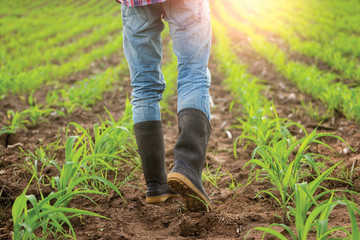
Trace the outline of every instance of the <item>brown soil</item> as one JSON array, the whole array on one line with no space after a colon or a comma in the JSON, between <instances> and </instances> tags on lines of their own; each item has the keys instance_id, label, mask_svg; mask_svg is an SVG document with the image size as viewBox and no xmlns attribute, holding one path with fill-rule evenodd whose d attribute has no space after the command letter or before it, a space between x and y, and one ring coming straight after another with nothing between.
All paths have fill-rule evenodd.
<instances>
[{"instance_id":1,"label":"brown soil","mask_svg":"<svg viewBox=\"0 0 360 240\"><path fill-rule=\"evenodd\" d=\"M211 93L214 103L211 122L212 130L205 163L214 170L221 165L221 177L217 182L218 188L206 182L204 186L217 208L212 212L189 213L183 209L180 199L173 199L163 204L153 205L146 204L144 193L145 189L143 176L140 171L136 173L137 179L129 183L135 185L143 184L139 189L127 186L121 189L126 203L118 196L101 197L97 196L93 198L98 206L82 198L73 200L69 206L86 210L95 211L111 220L89 217L72 220L78 239L226 239L241 239L254 227L265 226L282 221L275 215L281 215L281 210L274 200L265 196L255 198L256 192L272 187L268 182L254 182L246 186L249 170L242 168L250 158L254 145L247 148L238 147L238 159L234 158L233 147L234 139L242 133L238 130L230 127L237 123L237 118L242 116L240 110L234 110L230 113L229 108L233 98L222 84L223 76L216 71L215 61L211 60L210 67L213 74ZM99 121L98 115L103 118L107 115L104 106L118 119L123 113L126 96L131 92L128 77L122 76L121 83L122 91L117 88L104 94L103 99L93 106L91 111L78 110L66 117L50 116L49 120L32 129L18 131L15 135L2 137L0 148L0 202L2 207L0 214L0 239L11 239L12 224L11 219L11 207L15 199L25 188L31 176L22 166L25 160L19 148L32 151L39 146L46 146L60 139L60 147L65 141L65 128L69 122L76 122L84 127L92 128L93 124ZM318 122L309 117L301 106L301 98L312 102L321 108L321 104L311 97L300 93L295 86L278 74L273 67L249 48L246 37L233 32L231 36L233 40L241 44L241 51L237 52L240 59L249 66L249 72L263 80L269 90L263 93L269 98L273 100L280 117L286 117L303 125L309 132L318 126ZM336 114L334 117L324 122L318 129L325 132L334 132L345 139L354 148L359 150L360 134L360 126L352 121L348 121L340 114ZM353 165L360 168L360 156L348 150L344 143L330 139L325 139L338 153L331 152L320 147L311 147L311 151L333 156L334 162L345 159L345 170ZM162 119L164 127L166 150L166 165L169 170L173 163L173 149L177 135L177 124L176 115L165 113ZM7 109L20 110L24 109L23 102L14 96L0 101L1 113L4 117ZM331 216L330 224L345 226L350 223L344 208L340 207L335 209ZM241 186L236 190L230 192L227 188L232 176ZM335 189L348 189L348 185L329 182L327 187ZM39 103L44 102L47 88L36 93ZM70 83L83 79L83 74L75 75L63 81ZM176 97L169 97L170 110L176 113ZM64 149L55 150L59 162L64 161ZM248 239L261 239L261 232L251 232ZM37 187L32 185L26 194L39 195ZM55 169L46 169L45 173L50 176L59 174ZM354 182L354 190L360 192L360 180ZM359 196L353 196L353 200L359 204L360 200ZM109 61L105 65L110 66L117 63ZM50 193L51 189L43 189L43 193ZM299 137L303 133L293 132ZM360 178L358 171L354 179ZM339 168L335 173L342 174ZM92 75L88 71L84 75ZM291 223L292 229L295 223ZM313 234L310 238L315 239Z\"/></svg>"}]
</instances>

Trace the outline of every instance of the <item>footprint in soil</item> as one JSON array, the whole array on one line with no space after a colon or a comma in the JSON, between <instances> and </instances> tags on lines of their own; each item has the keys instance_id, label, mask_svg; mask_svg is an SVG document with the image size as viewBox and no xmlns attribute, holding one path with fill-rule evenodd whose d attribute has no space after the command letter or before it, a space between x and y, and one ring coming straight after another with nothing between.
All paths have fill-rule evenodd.
<instances>
[{"instance_id":1,"label":"footprint in soil","mask_svg":"<svg viewBox=\"0 0 360 240\"><path fill-rule=\"evenodd\" d=\"M185 219L179 224L180 230L180 236L184 237L199 236L200 234L200 229L199 229L189 220Z\"/></svg>"}]
</instances>

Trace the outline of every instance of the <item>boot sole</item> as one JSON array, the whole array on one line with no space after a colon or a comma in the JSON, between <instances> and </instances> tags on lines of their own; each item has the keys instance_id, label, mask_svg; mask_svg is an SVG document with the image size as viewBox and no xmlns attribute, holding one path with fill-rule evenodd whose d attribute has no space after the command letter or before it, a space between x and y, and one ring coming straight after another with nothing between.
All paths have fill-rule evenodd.
<instances>
[{"instance_id":1,"label":"boot sole","mask_svg":"<svg viewBox=\"0 0 360 240\"><path fill-rule=\"evenodd\" d=\"M184 200L185 206L188 210L193 212L207 210L213 210L213 207L209 199L196 188L194 184L192 184L190 180L183 175L175 172L168 174L167 182L171 189L176 192L179 193L183 200Z\"/></svg>"},{"instance_id":2,"label":"boot sole","mask_svg":"<svg viewBox=\"0 0 360 240\"><path fill-rule=\"evenodd\" d=\"M171 198L177 198L181 196L178 194L164 194L166 195L156 196L146 197L146 203L153 204L158 203L162 203L166 201Z\"/></svg>"}]
</instances>

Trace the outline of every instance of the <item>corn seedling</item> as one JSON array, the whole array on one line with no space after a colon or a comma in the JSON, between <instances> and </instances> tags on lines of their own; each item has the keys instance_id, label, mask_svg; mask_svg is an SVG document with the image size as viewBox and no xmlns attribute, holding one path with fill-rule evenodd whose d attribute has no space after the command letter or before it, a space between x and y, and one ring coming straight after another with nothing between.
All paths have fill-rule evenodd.
<instances>
[{"instance_id":1,"label":"corn seedling","mask_svg":"<svg viewBox=\"0 0 360 240\"><path fill-rule=\"evenodd\" d=\"M225 183L229 186L227 187L226 187L229 191L233 191L238 189L243 186L240 182L238 182L236 178L235 179L229 171L228 174L230 176L231 180L231 182L229 182Z\"/></svg>"},{"instance_id":2,"label":"corn seedling","mask_svg":"<svg viewBox=\"0 0 360 240\"><path fill-rule=\"evenodd\" d=\"M7 117L8 119L12 119L10 123L10 125L1 127L0 131L0 135L5 134L14 134L17 129L26 129L26 124L28 124L29 123L25 116L23 112L14 112L13 110L9 110L7 113Z\"/></svg>"},{"instance_id":3,"label":"corn seedling","mask_svg":"<svg viewBox=\"0 0 360 240\"><path fill-rule=\"evenodd\" d=\"M239 128L243 130L241 136L237 137L234 143L234 153L236 158L237 145L241 144L244 140L251 142L258 146L266 145L272 142L276 142L282 139L288 139L290 142L295 140L291 135L288 129L292 126L298 127L306 133L306 130L299 124L286 119L278 118L274 105L273 107L273 113L268 113L264 116L260 118L261 114L257 116L255 114L250 118L245 118L245 120L239 119L240 125L235 125L234 128Z\"/></svg>"},{"instance_id":4,"label":"corn seedling","mask_svg":"<svg viewBox=\"0 0 360 240\"><path fill-rule=\"evenodd\" d=\"M282 234L271 228L274 226L280 226L289 233L292 239L297 240L304 240L308 239L309 233L315 230L317 239L322 240L328 239L330 237L337 231L341 231L346 233L348 237L345 239L357 239L359 236L359 229L357 225L357 220L355 214L356 213L360 214L359 206L352 202L345 199L341 199L333 201L333 197L334 193L330 191L326 191L325 194L331 194L330 198L319 204L315 201L320 197L313 198L313 189L318 184L313 184L312 187L307 182L295 185L295 202L296 206L295 211L295 223L296 231L293 231L291 228L284 224L275 223L266 228L264 227L257 227L253 229L264 232L263 239L266 233L283 240L289 239ZM351 222L351 233L344 227L335 227L329 228L328 221L333 208L340 204L347 205ZM308 212L311 206L315 206L309 214Z\"/></svg>"},{"instance_id":5,"label":"corn seedling","mask_svg":"<svg viewBox=\"0 0 360 240\"><path fill-rule=\"evenodd\" d=\"M121 193L118 190L114 185L114 184L103 178L96 175L95 173L87 163L93 161L94 159L98 160L101 156L93 155L87 155L87 149L86 151L87 143L81 144L84 134L75 144L76 137L69 137L66 142L65 151L65 162L61 169L57 162L51 161L58 169L60 172L60 177L53 177L51 182L53 187L54 187L59 191L66 190L66 193L71 192L77 190L74 188L81 186L88 187L88 183L92 181L99 181L101 182L113 190L122 197Z\"/></svg>"},{"instance_id":6,"label":"corn seedling","mask_svg":"<svg viewBox=\"0 0 360 240\"><path fill-rule=\"evenodd\" d=\"M329 110L324 114L320 114L317 106L313 106L312 102L310 101L306 103L303 101L301 101L301 104L303 108L306 112L311 118L317 120L315 121L319 122L323 120L329 119L333 114L333 112L329 112Z\"/></svg>"},{"instance_id":7,"label":"corn seedling","mask_svg":"<svg viewBox=\"0 0 360 240\"><path fill-rule=\"evenodd\" d=\"M325 136L334 137L343 141L340 137L327 133L316 133L316 128L313 132L297 141L292 143L287 139L282 139L277 142L272 142L272 145L260 146L254 149L251 160L245 164L244 168L249 165L253 165L252 170L254 172L249 175L249 182L254 176L256 180L261 180L268 179L275 187L261 192L267 194L276 200L283 210L283 220L286 224L287 205L293 200L294 188L296 184L309 175L306 168L310 167L315 174L315 176L325 176L324 173L327 173L326 178L339 163L330 168L321 174L322 164L315 161L316 158L320 158L328 159L324 156L310 153L306 153L306 149L308 149L311 143L315 143L323 145L331 149L333 149L325 143L317 139ZM275 191L280 194L280 198L273 194L272 191ZM256 164L261 169L255 169ZM294 159L290 159L292 155L295 155ZM259 159L255 158L259 155Z\"/></svg>"},{"instance_id":8,"label":"corn seedling","mask_svg":"<svg viewBox=\"0 0 360 240\"><path fill-rule=\"evenodd\" d=\"M22 153L25 158L25 163L19 166L25 169L29 172L31 173L37 184L39 189L40 189L40 184L44 185L48 185L51 181L51 179L43 174L44 168L52 166L52 164L51 163L55 161L55 155L49 157L42 147L40 147L35 149L33 153L29 151L26 154L24 150L20 148L20 149ZM47 179L47 182L45 182L45 179ZM40 190L40 194L42 194L41 192Z\"/></svg>"},{"instance_id":9,"label":"corn seedling","mask_svg":"<svg viewBox=\"0 0 360 240\"><path fill-rule=\"evenodd\" d=\"M359 180L360 180L360 176L358 176L357 178L356 173L360 171L360 167L355 167L355 165L356 161L354 161L350 169L344 164L341 166L339 172L338 171L337 176L340 180L341 179L348 184L353 187L355 182Z\"/></svg>"},{"instance_id":10,"label":"corn seedling","mask_svg":"<svg viewBox=\"0 0 360 240\"><path fill-rule=\"evenodd\" d=\"M106 130L101 133L99 127L95 127L95 143L90 139L86 140L87 134L85 133L79 137L68 137L65 146L65 162L62 167L55 161L47 159L43 151L39 151L39 156L31 155L33 157L45 158L47 163L49 162L59 170L61 176L52 177L51 182L51 186L58 191L45 197L41 193L41 198L38 202L34 195L25 196L28 186L25 190L16 200L13 207L14 233L14 239L21 239L36 238L35 233L37 229L41 229L41 236L46 238L51 237L55 237L59 234L69 237L63 227L65 223L71 231L72 237L75 237L75 233L69 219L76 216L87 215L101 217L100 215L90 212L77 209L68 208L67 205L75 196L82 196L92 201L86 194L99 194L104 195L103 191L99 191L97 182L101 182L103 190L106 187L111 189L121 197L122 196L117 187L122 186L129 180L130 174L117 186L100 176L96 175L96 168L99 163L103 165L107 168L112 169L112 167L102 159L111 157L115 158L117 157L106 152L113 148L107 148L106 144L103 140L105 136L111 135L116 133ZM36 159L32 165L33 176L31 181L35 178L39 184L41 178L38 174L38 159ZM31 204L32 208L28 210L27 205L28 200ZM115 129L125 130L125 129L113 127ZM95 190L88 189L93 186ZM92 146L90 151L88 145ZM109 140L115 140L110 137ZM41 170L45 165L43 163ZM100 145L96 145L98 141ZM105 147L101 146L102 143Z\"/></svg>"},{"instance_id":11,"label":"corn seedling","mask_svg":"<svg viewBox=\"0 0 360 240\"><path fill-rule=\"evenodd\" d=\"M203 170L202 175L202 180L203 182L207 181L212 185L217 188L218 188L217 180L219 180L222 176L226 175L224 173L220 173L221 167L221 163L218 168L215 169L211 169L208 164L206 164L206 168Z\"/></svg>"},{"instance_id":12,"label":"corn seedling","mask_svg":"<svg viewBox=\"0 0 360 240\"><path fill-rule=\"evenodd\" d=\"M75 238L76 240L75 232L70 221L71 218L82 215L86 215L98 217L104 217L95 213L78 209L66 207L68 200L73 197L91 193L102 194L99 192L88 190L82 191L78 190L75 192L69 192L65 189L51 194L44 198L43 197L38 201L34 195L26 195L26 192L31 182L31 180L28 185L21 195L16 198L12 210L12 214L14 230L13 239L40 239L57 238L59 234L67 238L68 237ZM71 232L70 236L64 228L64 224L66 224ZM28 207L28 202L32 203L29 209ZM40 231L40 234L35 234Z\"/></svg>"},{"instance_id":13,"label":"corn seedling","mask_svg":"<svg viewBox=\"0 0 360 240\"><path fill-rule=\"evenodd\" d=\"M84 166L81 170L81 174L85 176L88 174L98 176L104 179L108 179L109 172L112 174L113 180L119 189L129 180L134 176L134 172L138 170L140 163L136 155L136 146L133 134L131 117L132 115L130 102L127 100L125 112L123 116L119 121L115 121L111 114L108 112L110 120L101 121L101 125L95 123L93 134L90 133L88 129L85 129L80 125L76 123L69 123L68 128L73 125L81 135L78 141L80 148L83 151L82 156ZM91 180L86 182L89 186L102 191L106 191L110 188L104 182ZM128 173L121 173L125 176L119 176L118 171L122 164L132 166L132 171ZM122 180L119 178L121 177L125 178ZM73 146L76 148L79 146Z\"/></svg>"}]
</instances>

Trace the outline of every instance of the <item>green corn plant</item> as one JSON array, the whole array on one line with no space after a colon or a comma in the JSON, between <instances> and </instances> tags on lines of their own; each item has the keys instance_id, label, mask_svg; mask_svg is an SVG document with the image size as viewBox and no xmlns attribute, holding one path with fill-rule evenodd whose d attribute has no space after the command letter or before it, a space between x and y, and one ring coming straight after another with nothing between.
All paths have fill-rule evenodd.
<instances>
[{"instance_id":1,"label":"green corn plant","mask_svg":"<svg viewBox=\"0 0 360 240\"><path fill-rule=\"evenodd\" d=\"M289 202L293 200L293 195L295 191L294 186L304 178L309 176L307 168L314 172L315 176L324 176L321 180L330 179L330 178L326 178L339 163L325 171L326 175L321 174L321 169L324 165L314 160L320 158L329 159L326 157L318 154L306 153L311 143L315 143L320 144L332 149L329 145L317 139L323 137L334 137L342 141L344 141L341 137L328 133L316 133L316 128L313 132L297 141L293 142L286 138L273 142L269 145L259 146L254 149L251 160L245 164L244 168L251 164L252 166L251 172L249 176L249 181L254 178L259 181L265 179L270 181L275 186L273 188L259 192L267 194L276 200L283 210L283 216L282 216L284 223L287 223L287 207ZM295 159L291 159L291 155L296 151ZM279 198L271 192L276 191L280 196ZM261 169L255 169L255 166L259 166ZM259 159L254 157L259 156Z\"/></svg>"},{"instance_id":2,"label":"green corn plant","mask_svg":"<svg viewBox=\"0 0 360 240\"><path fill-rule=\"evenodd\" d=\"M105 109L110 117L104 121L100 118L101 124L95 123L92 135L89 131L78 124L73 122L69 123L68 127L73 126L77 129L79 133L83 134L85 141L88 141L88 149L91 154L95 156L99 155L108 157L103 157L96 163L104 163L107 167L111 168L109 164L112 164L114 159L118 160L120 159L127 163L127 159L134 159L134 155L136 152L136 142L133 134L133 130L131 104L127 98L124 114L117 122L113 117L109 111ZM98 168L91 163L88 163L94 170ZM135 162L132 165L136 167L139 163Z\"/></svg>"},{"instance_id":3,"label":"green corn plant","mask_svg":"<svg viewBox=\"0 0 360 240\"><path fill-rule=\"evenodd\" d=\"M48 185L51 181L51 179L43 174L44 168L47 167L52 166L51 162L55 161L55 155L51 156L48 155L45 150L41 147L34 149L34 153L30 151L26 152L21 148L20 149L22 155L25 159L23 164L18 166L22 168L23 168L29 172L30 173L31 173L37 184L39 189L41 189L40 185ZM42 194L41 190L39 194Z\"/></svg>"},{"instance_id":4,"label":"green corn plant","mask_svg":"<svg viewBox=\"0 0 360 240\"><path fill-rule=\"evenodd\" d=\"M130 102L127 100L125 112L120 120L116 121L114 119L108 111L110 120L105 121L101 120L101 125L97 124L94 124L94 130L92 134L77 123L70 123L67 127L74 126L81 135L81 139L80 137L77 142L82 144L80 148L74 146L79 150L83 150L83 164L84 166L81 170L81 174L85 176L89 174L99 177L103 179L108 179L108 174L111 174L112 180L117 187L120 188L129 180L134 176L135 171L137 171L141 163L136 153L136 145L134 136L132 132L133 125L131 119L132 114L131 109ZM86 181L86 183L96 189L107 192L109 190L108 186L101 181L92 181ZM122 170L120 176L118 174L122 164L125 164L132 167L132 171L128 173ZM120 177L124 177L122 181Z\"/></svg>"},{"instance_id":5,"label":"green corn plant","mask_svg":"<svg viewBox=\"0 0 360 240\"><path fill-rule=\"evenodd\" d=\"M41 198L38 202L33 194L29 196L25 195L28 188L16 199L13 209L14 233L14 239L23 239L36 238L37 229L41 229L41 233L43 238L55 237L59 234L69 237L62 226L66 224L71 231L71 237L76 238L74 230L69 220L74 217L82 215L86 215L103 217L95 213L67 207L68 203L76 196L81 196L87 198L92 201L86 194L107 194L96 189L92 190L88 188L95 186L94 182L100 182L106 187L111 189L115 192L122 198L122 194L119 192L118 187L101 176L97 176L91 165L88 165L89 162L99 161L99 159L110 156L109 155L96 153L89 155L88 147L89 141L84 140L85 134L80 137L71 136L67 138L65 146L65 162L61 168L58 163L53 160L49 161L60 171L60 176L52 177L51 182L52 187L58 191L45 197L40 193ZM129 178L129 176L120 183L122 187ZM32 208L28 210L27 205L28 200L31 204ZM37 171L33 176L30 182L35 178L38 178ZM38 170L35 162L33 171Z\"/></svg>"},{"instance_id":6,"label":"green corn plant","mask_svg":"<svg viewBox=\"0 0 360 240\"><path fill-rule=\"evenodd\" d=\"M0 135L5 134L13 134L19 129L26 129L26 126L29 122L26 118L25 114L22 112L15 112L12 110L8 110L7 113L7 117L8 119L12 119L9 125L1 127L0 131Z\"/></svg>"},{"instance_id":7,"label":"green corn plant","mask_svg":"<svg viewBox=\"0 0 360 240\"><path fill-rule=\"evenodd\" d=\"M236 180L236 177L235 179L229 171L228 174L230 176L231 180L231 182L229 182L225 183L229 186L225 187L230 191L233 191L238 189L243 186L240 182Z\"/></svg>"},{"instance_id":8,"label":"green corn plant","mask_svg":"<svg viewBox=\"0 0 360 240\"><path fill-rule=\"evenodd\" d=\"M29 108L24 110L22 113L23 114L24 114L29 121L30 126L33 127L37 126L40 122L41 121L45 121L44 118L45 118L52 113L56 111L54 109L45 107L45 109L42 105L38 105L37 102L37 101L33 96L33 92L29 95L28 100L28 102L30 106ZM61 111L57 111L58 114L63 115L64 115Z\"/></svg>"},{"instance_id":9,"label":"green corn plant","mask_svg":"<svg viewBox=\"0 0 360 240\"><path fill-rule=\"evenodd\" d=\"M267 233L282 240L289 239L282 234L271 228L274 226L280 226L289 233L292 239L297 240L307 240L310 232L311 231L315 230L317 239L322 240L329 239L334 232L340 231L344 232L349 236L345 239L358 239L359 235L359 229L357 225L357 220L354 212L360 214L360 207L353 202L344 199L340 199L333 201L334 191L327 191L314 199L312 189L318 184L312 184L315 186L309 186L312 185L305 182L295 186L295 202L296 206L294 215L295 219L295 225L296 229L294 232L291 228L284 224L277 224L279 223L272 224L266 228L264 227L257 227L252 230L255 230L264 232L263 239ZM329 228L328 221L333 208L340 204L346 205L348 209L351 222L351 234L346 227L336 227ZM317 204L316 200L317 200L326 194L331 194L329 199ZM311 206L314 206L311 211L309 215L308 212ZM338 238L330 238L334 240Z\"/></svg>"},{"instance_id":10,"label":"green corn plant","mask_svg":"<svg viewBox=\"0 0 360 240\"><path fill-rule=\"evenodd\" d=\"M236 154L237 150L237 145L241 144L245 139L247 142L251 142L258 146L270 144L268 143L272 142L276 142L280 139L289 139L290 141L294 141L294 137L292 137L288 129L292 126L296 126L306 133L305 128L299 124L286 119L279 118L273 105L272 109L274 109L272 113L268 112L264 117L257 117L262 115L261 114L257 116L255 114L250 118L245 118L245 120L239 119L240 125L236 125L233 127L242 129L242 134L238 137L234 143L234 151L235 159L237 156ZM260 111L264 111L261 108Z\"/></svg>"},{"instance_id":11,"label":"green corn plant","mask_svg":"<svg viewBox=\"0 0 360 240\"><path fill-rule=\"evenodd\" d=\"M221 163L218 168L214 169L211 169L208 164L206 164L206 168L203 170L202 175L202 180L203 182L207 181L212 185L217 188L218 188L218 186L217 182L221 177L225 175L226 174L220 173L221 167Z\"/></svg>"},{"instance_id":12,"label":"green corn plant","mask_svg":"<svg viewBox=\"0 0 360 240\"><path fill-rule=\"evenodd\" d=\"M16 198L12 210L12 217L14 230L13 239L15 240L24 239L22 240L31 239L42 239L55 238L59 235L76 239L75 232L70 220L72 218L78 216L85 215L106 218L98 214L91 212L74 208L69 208L63 205L68 199L78 195L79 196L86 194L101 194L100 192L89 190L73 192L66 192L66 189L58 192L52 193L45 198L42 195L40 200L38 201L34 195L26 195L27 190L31 183L31 179L28 185L21 195ZM71 231L71 235L70 236L64 228L65 223ZM40 230L41 235L34 234ZM28 202L32 203L29 209L28 207Z\"/></svg>"},{"instance_id":13,"label":"green corn plant","mask_svg":"<svg viewBox=\"0 0 360 240\"><path fill-rule=\"evenodd\" d=\"M317 106L313 106L312 102L310 101L306 103L302 100L301 103L301 105L306 112L311 118L317 120L315 121L319 122L323 120L329 119L334 113L330 110L328 109L325 114L320 114L320 113Z\"/></svg>"},{"instance_id":14,"label":"green corn plant","mask_svg":"<svg viewBox=\"0 0 360 240\"><path fill-rule=\"evenodd\" d=\"M65 193L70 193L74 191L76 192L78 188L82 186L87 187L90 181L100 181L108 187L115 191L121 198L122 195L114 184L107 180L101 177L97 176L95 172L87 164L88 161L92 161L94 158L99 159L100 156L92 155L88 156L86 148L87 146L86 142L81 145L84 135L80 137L79 141L75 144L76 137L72 136L67 139L65 147L65 162L61 169L57 162L51 161L58 169L60 172L60 176L53 177L51 182L53 187L55 187L59 191L66 190ZM71 199L66 200L70 201Z\"/></svg>"},{"instance_id":15,"label":"green corn plant","mask_svg":"<svg viewBox=\"0 0 360 240\"><path fill-rule=\"evenodd\" d=\"M108 57L116 52L122 44L122 35L120 34L112 41L110 41L105 45L100 48L96 48L89 52L85 53L80 57L74 58L60 65L56 64L48 64L36 67L26 72L20 72L14 76L13 74L4 74L4 79L3 80L5 84L4 91L7 92L10 90L15 94L27 93L42 86L44 83L50 79L60 79L68 76L73 73L85 70L89 68L93 62L104 57Z\"/></svg>"},{"instance_id":16,"label":"green corn plant","mask_svg":"<svg viewBox=\"0 0 360 240\"><path fill-rule=\"evenodd\" d=\"M359 216L360 214L359 206L357 206L350 201L346 201L348 210L349 212L351 223L351 240L353 240L360 239L360 230L358 226L358 222L355 214L357 213Z\"/></svg>"},{"instance_id":17,"label":"green corn plant","mask_svg":"<svg viewBox=\"0 0 360 240\"><path fill-rule=\"evenodd\" d=\"M352 187L354 187L354 185L359 179L360 181L360 176L356 177L356 172L358 172L360 171L360 167L355 167L355 165L356 161L354 161L350 169L344 164L341 166L339 172L338 170L337 176L338 178L343 180L344 181Z\"/></svg>"},{"instance_id":18,"label":"green corn plant","mask_svg":"<svg viewBox=\"0 0 360 240\"><path fill-rule=\"evenodd\" d=\"M89 109L89 106L95 105L97 101L101 100L104 92L109 90L113 87L113 83L119 78L119 75L127 70L126 62L122 61L120 64L114 67L109 67L103 72L99 74L94 77L84 79L71 86L61 84L59 89L51 91L47 94L46 99L48 105L53 106L64 107L68 115L78 108Z\"/></svg>"},{"instance_id":19,"label":"green corn plant","mask_svg":"<svg viewBox=\"0 0 360 240\"><path fill-rule=\"evenodd\" d=\"M58 46L48 49L47 49L42 52L26 55L17 56L16 61L24 64L19 65L8 65L6 69L8 72L17 73L28 70L31 67L42 65L47 62L56 61L62 64L67 57L71 57L82 52L83 49L92 45L97 43L95 42L103 41L104 39L109 40L104 37L110 34L119 28L117 22L109 24L103 25L95 32L93 32L86 37L79 38L71 44L67 44L62 46Z\"/></svg>"}]
</instances>

